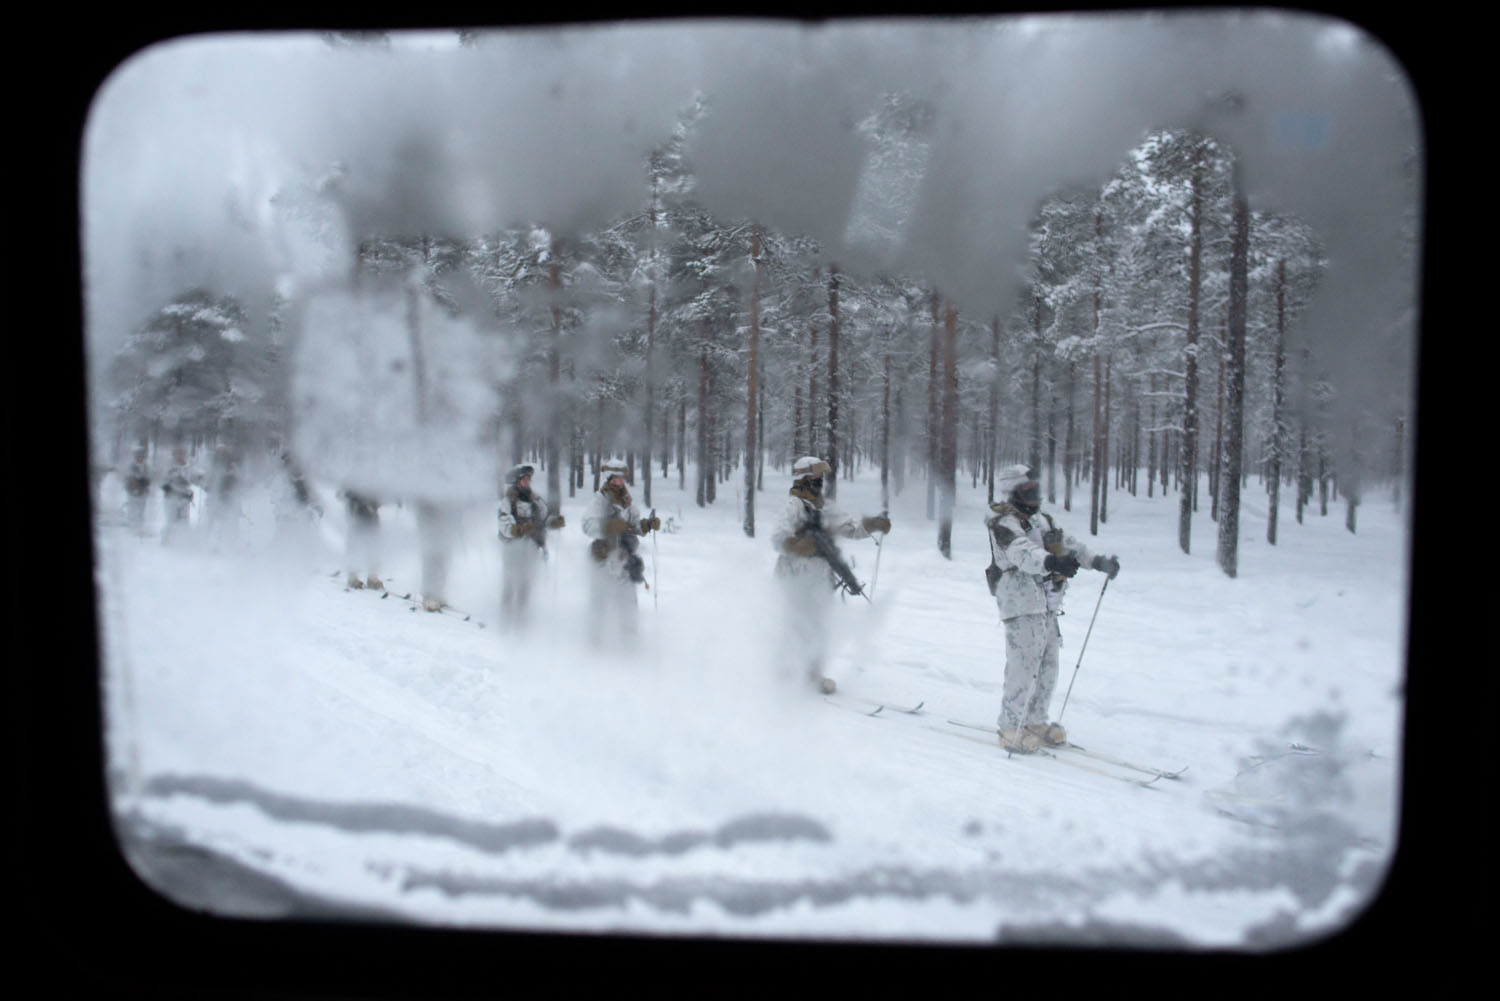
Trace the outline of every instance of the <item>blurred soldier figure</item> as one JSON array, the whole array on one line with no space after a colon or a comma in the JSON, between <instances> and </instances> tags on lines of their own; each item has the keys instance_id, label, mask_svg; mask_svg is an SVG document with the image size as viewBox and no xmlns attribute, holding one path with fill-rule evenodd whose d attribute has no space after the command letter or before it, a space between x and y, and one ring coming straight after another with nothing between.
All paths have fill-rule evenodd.
<instances>
[{"instance_id":1,"label":"blurred soldier figure","mask_svg":"<svg viewBox=\"0 0 1500 1001\"><path fill-rule=\"evenodd\" d=\"M209 495L208 504L211 526L216 539L221 545L232 546L237 542L239 522L243 514L240 506L238 469L236 460L231 450L226 446L221 446L215 452L215 477L212 491Z\"/></svg>"},{"instance_id":2,"label":"blurred soldier figure","mask_svg":"<svg viewBox=\"0 0 1500 1001\"><path fill-rule=\"evenodd\" d=\"M832 471L828 463L812 455L798 459L792 467L793 482L786 508L771 540L778 554L775 573L783 585L786 622L780 656L784 669L803 674L814 687L827 694L836 690L836 682L824 674L827 614L832 591L841 586L860 594L859 587L831 541L832 536L861 540L876 532L888 533L892 524L885 515L855 519L828 504L823 494L823 477Z\"/></svg>"},{"instance_id":3,"label":"blurred soldier figure","mask_svg":"<svg viewBox=\"0 0 1500 1001\"><path fill-rule=\"evenodd\" d=\"M384 586L376 571L380 560L379 539L379 500L347 488L339 493L345 502L347 515L346 570L346 583L349 588L358 589L366 587L383 590ZM361 572L366 575L361 581Z\"/></svg>"},{"instance_id":4,"label":"blurred soldier figure","mask_svg":"<svg viewBox=\"0 0 1500 1001\"><path fill-rule=\"evenodd\" d=\"M993 504L985 522L992 548L991 586L1006 633L1006 659L1003 701L998 721L1000 742L1009 749L1030 754L1044 745L1056 746L1066 742L1066 733L1060 725L1048 722L1050 703L1058 676L1060 631L1057 620L1068 581L1083 566L1106 573L1112 579L1120 571L1118 558L1093 555L1082 543L1058 529L1049 513L1041 510L1040 489L1035 473L1022 463L995 472L996 493L1004 492L1005 500Z\"/></svg>"},{"instance_id":5,"label":"blurred soldier figure","mask_svg":"<svg viewBox=\"0 0 1500 1001\"><path fill-rule=\"evenodd\" d=\"M611 639L633 637L636 633L636 584L645 584L644 563L637 551L642 535L660 528L659 517L643 518L626 488L627 467L622 461L612 459L601 464L603 485L594 497L582 525L583 531L593 539L590 548L592 563L589 592L588 634L592 642L599 645L607 634Z\"/></svg>"},{"instance_id":6,"label":"blurred soldier figure","mask_svg":"<svg viewBox=\"0 0 1500 1001\"><path fill-rule=\"evenodd\" d=\"M191 507L193 500L194 473L188 462L186 449L181 445L173 448L173 464L167 473L161 487L163 493L164 515L163 542L169 544L181 537L188 527Z\"/></svg>"},{"instance_id":7,"label":"blurred soldier figure","mask_svg":"<svg viewBox=\"0 0 1500 1001\"><path fill-rule=\"evenodd\" d=\"M145 447L137 447L134 453L133 459L126 472L124 483L126 494L126 512L127 524L131 531L137 535L144 534L144 514L151 481L150 472L147 462L147 451Z\"/></svg>"},{"instance_id":8,"label":"blurred soldier figure","mask_svg":"<svg viewBox=\"0 0 1500 1001\"><path fill-rule=\"evenodd\" d=\"M461 519L460 512L451 504L423 499L415 502L415 507L421 557L421 585L423 610L436 612L447 606L446 595L450 556L455 543Z\"/></svg>"},{"instance_id":9,"label":"blurred soldier figure","mask_svg":"<svg viewBox=\"0 0 1500 1001\"><path fill-rule=\"evenodd\" d=\"M501 605L502 621L513 626L523 625L526 616L532 582L538 565L545 558L547 530L564 527L564 519L560 515L548 518L546 499L533 491L531 484L533 466L523 464L512 467L506 474L506 491L498 511L498 535L501 540L502 582Z\"/></svg>"}]
</instances>

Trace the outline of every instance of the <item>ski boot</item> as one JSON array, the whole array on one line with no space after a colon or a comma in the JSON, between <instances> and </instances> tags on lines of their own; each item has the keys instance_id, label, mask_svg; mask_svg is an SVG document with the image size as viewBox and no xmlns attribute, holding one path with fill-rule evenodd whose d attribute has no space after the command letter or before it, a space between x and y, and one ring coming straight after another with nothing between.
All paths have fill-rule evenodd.
<instances>
[{"instance_id":1,"label":"ski boot","mask_svg":"<svg viewBox=\"0 0 1500 1001\"><path fill-rule=\"evenodd\" d=\"M1051 747L1061 746L1067 742L1067 733L1058 723L1036 723L1025 726L1026 731L1034 735L1045 745Z\"/></svg>"},{"instance_id":2,"label":"ski boot","mask_svg":"<svg viewBox=\"0 0 1500 1001\"><path fill-rule=\"evenodd\" d=\"M998 733L1000 745L1007 750L1018 753L1029 754L1034 753L1042 747L1042 739L1028 728L1018 731L1012 728L1001 728Z\"/></svg>"}]
</instances>

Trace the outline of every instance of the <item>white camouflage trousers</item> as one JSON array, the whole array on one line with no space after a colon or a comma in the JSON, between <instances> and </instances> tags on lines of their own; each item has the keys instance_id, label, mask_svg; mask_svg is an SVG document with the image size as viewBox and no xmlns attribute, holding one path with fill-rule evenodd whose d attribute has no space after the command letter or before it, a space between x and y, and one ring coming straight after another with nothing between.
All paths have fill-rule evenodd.
<instances>
[{"instance_id":1,"label":"white camouflage trousers","mask_svg":"<svg viewBox=\"0 0 1500 1001\"><path fill-rule=\"evenodd\" d=\"M596 563L588 568L589 584L587 630L591 644L602 647L607 642L629 645L637 634L637 584L627 578L617 577L606 568Z\"/></svg>"},{"instance_id":2,"label":"white camouflage trousers","mask_svg":"<svg viewBox=\"0 0 1500 1001\"><path fill-rule=\"evenodd\" d=\"M1044 724L1048 722L1048 713L1059 672L1060 629L1055 614L1046 613L1017 616L1004 622L1006 634L1006 660L1003 701L998 723L1000 729L1013 729L1021 725Z\"/></svg>"},{"instance_id":3,"label":"white camouflage trousers","mask_svg":"<svg viewBox=\"0 0 1500 1001\"><path fill-rule=\"evenodd\" d=\"M541 548L529 539L503 541L501 553L502 574L501 589L501 621L511 625L522 625L526 619L533 579L543 561Z\"/></svg>"}]
</instances>

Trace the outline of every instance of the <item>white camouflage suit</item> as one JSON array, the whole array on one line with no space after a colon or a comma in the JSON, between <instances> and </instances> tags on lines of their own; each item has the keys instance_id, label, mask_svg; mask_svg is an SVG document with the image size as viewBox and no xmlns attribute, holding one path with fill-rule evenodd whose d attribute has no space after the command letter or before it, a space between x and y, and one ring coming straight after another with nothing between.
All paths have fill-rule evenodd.
<instances>
[{"instance_id":1,"label":"white camouflage suit","mask_svg":"<svg viewBox=\"0 0 1500 1001\"><path fill-rule=\"evenodd\" d=\"M593 643L600 643L606 634L612 637L633 637L636 633L637 583L630 580L626 567L628 555L620 545L618 535L608 535L607 525L617 519L626 522L631 532L639 532L642 515L622 483L618 493L612 494L607 482L594 496L582 523L582 531L608 551L602 563L590 551L588 636ZM637 555L644 559L644 553L638 549Z\"/></svg>"},{"instance_id":2,"label":"white camouflage suit","mask_svg":"<svg viewBox=\"0 0 1500 1001\"><path fill-rule=\"evenodd\" d=\"M816 683L823 678L827 619L837 579L827 561L817 556L804 556L789 552L785 546L821 511L822 528L831 536L855 539L869 538L871 533L863 527L862 521L827 504L823 497L810 497L794 488L770 541L778 554L775 571L782 584L786 628L782 632L778 660L785 670L806 676Z\"/></svg>"},{"instance_id":3,"label":"white camouflage suit","mask_svg":"<svg viewBox=\"0 0 1500 1001\"><path fill-rule=\"evenodd\" d=\"M545 523L548 508L544 497L533 491L522 492L514 483L507 491L498 510L498 535L502 542L501 549L502 578L501 605L502 620L517 625L526 617L532 583L538 566L546 559L535 535L516 535L517 526L529 524L535 526Z\"/></svg>"},{"instance_id":4,"label":"white camouflage suit","mask_svg":"<svg viewBox=\"0 0 1500 1001\"><path fill-rule=\"evenodd\" d=\"M1042 532L1056 527L1049 514L1039 509L1035 514L1026 515L1009 503L996 504L984 522L991 538L994 559L1001 571L995 597L1006 633L1006 660L1003 701L997 725L1002 729L1016 729L1020 726L1046 725L1051 701L1059 673L1060 628L1057 621L1068 580L1055 578L1043 566L1048 554ZM1095 557L1077 538L1064 535L1061 545L1087 567Z\"/></svg>"},{"instance_id":5,"label":"white camouflage suit","mask_svg":"<svg viewBox=\"0 0 1500 1001\"><path fill-rule=\"evenodd\" d=\"M162 541L170 543L179 538L188 528L191 508L194 497L194 471L180 455L167 473L161 487L163 494L165 513Z\"/></svg>"}]
</instances>

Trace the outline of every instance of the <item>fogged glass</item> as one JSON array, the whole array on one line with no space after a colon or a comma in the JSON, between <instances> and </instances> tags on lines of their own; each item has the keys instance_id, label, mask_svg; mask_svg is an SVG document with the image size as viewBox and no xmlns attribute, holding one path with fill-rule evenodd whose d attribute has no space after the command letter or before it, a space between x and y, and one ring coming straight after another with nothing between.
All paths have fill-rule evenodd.
<instances>
[{"instance_id":1,"label":"fogged glass","mask_svg":"<svg viewBox=\"0 0 1500 1001\"><path fill-rule=\"evenodd\" d=\"M649 22L539 30L194 36L150 46L120 66L94 97L81 164L88 373L108 775L120 849L147 883L178 904L230 916L339 915L433 925L769 938L1098 943L1265 950L1345 928L1376 897L1396 844L1423 142L1412 91L1392 54L1356 27L1328 18L1259 11L827 23ZM1047 717L1068 735L1023 754L995 734L1010 677L1037 686L987 523L1015 465L1029 466L1057 535L1046 549L1082 557L1054 616ZM796 541L801 470L817 470L824 541Z\"/></svg>"}]
</instances>

